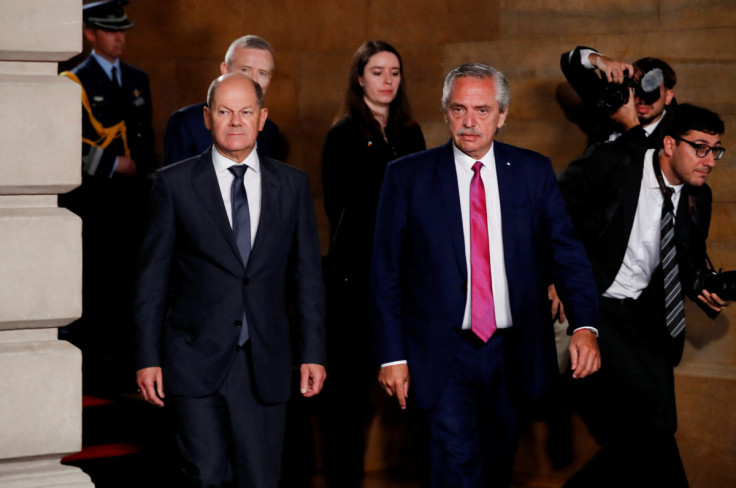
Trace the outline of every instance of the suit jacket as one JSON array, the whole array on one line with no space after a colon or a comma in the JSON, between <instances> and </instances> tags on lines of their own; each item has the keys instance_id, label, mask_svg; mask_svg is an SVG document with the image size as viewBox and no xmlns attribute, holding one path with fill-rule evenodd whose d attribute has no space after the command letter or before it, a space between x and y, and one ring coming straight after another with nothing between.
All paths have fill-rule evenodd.
<instances>
[{"instance_id":1,"label":"suit jacket","mask_svg":"<svg viewBox=\"0 0 736 488\"><path fill-rule=\"evenodd\" d=\"M575 161L560 176L560 187L571 217L584 244L592 265L598 291L602 293L609 288L621 267L631 232L637 207L643 170L652 170L645 166L645 154L648 148L635 144L617 142L594 145L586 155ZM697 299L697 293L691 290L696 269L705 268L706 241L710 224L712 195L708 185L697 187L685 185L682 190L676 215L675 228L677 243L677 255L683 290L712 317L717 314Z\"/></svg>"},{"instance_id":2,"label":"suit jacket","mask_svg":"<svg viewBox=\"0 0 736 488\"><path fill-rule=\"evenodd\" d=\"M150 189L150 178L157 165L153 149L152 110L148 76L142 71L126 63L120 63L121 87L113 83L92 55L72 70L78 77L86 92L94 117L107 128L124 120L126 127L126 137L130 151L138 170L135 176L112 172L116 157L125 155L122 140L118 138L105 148L94 175L83 170L81 160L82 185L67 193L59 195L59 205L69 209L81 217L84 223L83 241L85 265L83 270L84 292L84 317L91 322L118 321L124 324L120 329L128 331L135 274L135 264L146 217L146 206ZM97 133L89 121L86 110L81 110L83 137L92 140L98 139ZM82 142L83 154L88 154L90 146Z\"/></svg>"},{"instance_id":3,"label":"suit jacket","mask_svg":"<svg viewBox=\"0 0 736 488\"><path fill-rule=\"evenodd\" d=\"M163 167L200 154L213 143L210 131L205 127L203 112L206 103L199 103L182 108L172 113L167 123L164 139L163 156ZM283 160L285 155L278 125L268 118L257 139L258 155Z\"/></svg>"},{"instance_id":4,"label":"suit jacket","mask_svg":"<svg viewBox=\"0 0 736 488\"><path fill-rule=\"evenodd\" d=\"M213 392L222 382L236 353L242 317L245 309L249 328L256 388L262 400L269 403L284 402L289 396L292 358L285 295L287 283L294 288L297 298L295 305L298 352L302 363L324 363L324 297L319 243L309 185L305 174L295 168L265 157L260 158L262 177L262 205L259 225L247 266L243 265L218 186L210 152L161 169L154 184L151 217L141 253L135 309L137 368L162 366L166 390L177 395L204 396Z\"/></svg>"},{"instance_id":5,"label":"suit jacket","mask_svg":"<svg viewBox=\"0 0 736 488\"><path fill-rule=\"evenodd\" d=\"M609 114L597 108L595 104L606 81L599 76L595 70L586 68L582 63L581 56L583 50L592 50L598 52L593 48L578 45L573 51L562 53L560 61L561 68L568 82L583 101L588 111L590 120L584 123L584 129L589 137L589 145L601 142L608 141L611 134L621 132L621 128L609 118ZM648 137L642 126L637 126L621 134L620 138L622 142L638 143L651 148L659 148L664 135L664 121L661 121L655 130ZM673 99L670 106L674 106L677 102Z\"/></svg>"},{"instance_id":6,"label":"suit jacket","mask_svg":"<svg viewBox=\"0 0 736 488\"><path fill-rule=\"evenodd\" d=\"M157 166L154 151L154 138L152 126L152 109L149 79L146 73L131 65L121 62L120 66L122 86L118 86L111 81L92 55L71 71L77 75L85 89L94 115L103 126L108 127L124 120L126 125L127 141L133 158L138 166L138 172L141 177L152 174ZM124 154L122 142L117 138L104 152L96 174L108 179L116 157ZM83 136L93 140L98 137L90 123L86 121L83 125Z\"/></svg>"},{"instance_id":7,"label":"suit jacket","mask_svg":"<svg viewBox=\"0 0 736 488\"><path fill-rule=\"evenodd\" d=\"M445 385L461 336L457 333L461 327L467 298L467 273L458 185L451 141L446 145L402 158L390 164L387 169L379 204L371 281L376 340L380 363L407 359L412 379L412 388L420 408L427 409L435 403ZM590 266L565 209L549 159L537 153L498 142L493 143L501 207L505 261L514 334L514 349L508 357L510 369L515 373L515 386L522 395L534 398L550 393L555 387L558 375L554 337L547 296L547 284L554 280L566 305L571 324L595 326L597 319L597 300Z\"/></svg>"},{"instance_id":8,"label":"suit jacket","mask_svg":"<svg viewBox=\"0 0 736 488\"><path fill-rule=\"evenodd\" d=\"M331 241L329 253L344 268L345 278L359 281L361 286L367 287L378 201L385 170L390 161L406 155L426 149L423 135L419 125L386 128L388 142L378 130L366 127L351 116L341 120L331 128L324 143L322 157L322 172L326 213L329 220Z\"/></svg>"}]
</instances>

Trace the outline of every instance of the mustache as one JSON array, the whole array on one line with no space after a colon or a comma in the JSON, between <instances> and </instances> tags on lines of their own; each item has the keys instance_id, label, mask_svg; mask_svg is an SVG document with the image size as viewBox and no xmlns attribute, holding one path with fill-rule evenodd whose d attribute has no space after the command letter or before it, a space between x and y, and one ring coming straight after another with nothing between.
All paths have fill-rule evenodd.
<instances>
[{"instance_id":1,"label":"mustache","mask_svg":"<svg viewBox=\"0 0 736 488\"><path fill-rule=\"evenodd\" d=\"M474 128L463 128L459 130L458 130L456 134L456 135L460 136L464 135L468 135L481 136L481 132Z\"/></svg>"}]
</instances>

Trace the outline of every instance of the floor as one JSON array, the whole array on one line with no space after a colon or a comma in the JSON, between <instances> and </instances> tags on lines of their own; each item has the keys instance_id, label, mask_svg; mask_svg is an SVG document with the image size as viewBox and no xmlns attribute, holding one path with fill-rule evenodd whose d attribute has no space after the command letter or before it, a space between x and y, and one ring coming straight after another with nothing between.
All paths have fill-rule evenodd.
<instances>
[{"instance_id":1,"label":"floor","mask_svg":"<svg viewBox=\"0 0 736 488\"><path fill-rule=\"evenodd\" d=\"M166 419L162 412L144 403L133 393L103 396L86 395L83 401L83 450L64 459L64 464L77 466L88 474L97 488L166 488L172 486L174 468L173 447L163 434L166 430ZM361 488L419 488L420 484L413 469L367 472ZM312 468L296 481L287 482L279 488L326 488L323 477ZM532 488L515 484L513 488Z\"/></svg>"},{"instance_id":2,"label":"floor","mask_svg":"<svg viewBox=\"0 0 736 488\"><path fill-rule=\"evenodd\" d=\"M130 363L117 356L85 354L83 370L83 451L64 458L62 463L78 467L88 474L97 488L166 488L175 486L175 452L165 411L148 405L137 394ZM316 467L319 463L315 458L312 439L306 439L294 451L300 455L290 457L297 460L287 465L285 480L280 488L326 488L324 480ZM374 471L366 473L362 488L420 488L415 469L404 468L390 471ZM532 488L515 484L513 488Z\"/></svg>"}]
</instances>

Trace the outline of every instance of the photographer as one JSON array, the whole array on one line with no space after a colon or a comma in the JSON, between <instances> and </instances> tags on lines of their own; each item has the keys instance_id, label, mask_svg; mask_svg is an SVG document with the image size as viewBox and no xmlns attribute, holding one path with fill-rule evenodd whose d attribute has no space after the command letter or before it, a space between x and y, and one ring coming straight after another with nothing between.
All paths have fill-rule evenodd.
<instances>
[{"instance_id":1,"label":"photographer","mask_svg":"<svg viewBox=\"0 0 736 488\"><path fill-rule=\"evenodd\" d=\"M635 144L615 142L597 144L564 171L558 181L569 213L591 261L599 294L599 343L602 365L598 375L574 383L575 393L580 395L581 416L602 447L598 454L569 480L565 487L687 487L688 483L674 436L677 426L673 369L679 362L683 351L685 322L683 300L685 294L713 318L727 305L733 291L733 285L720 296L697 278L706 267L706 240L710 226L712 194L705 180L725 151L720 142L724 125L718 114L685 103L669 111L661 126L663 137L657 142L658 150Z\"/></svg>"},{"instance_id":2,"label":"photographer","mask_svg":"<svg viewBox=\"0 0 736 488\"><path fill-rule=\"evenodd\" d=\"M676 83L676 74L668 64L661 60L649 57L640 59L631 64L618 61L603 55L591 48L579 46L572 51L563 53L561 57L561 69L570 84L593 114L595 129L588 133L590 144L619 139L623 141L642 144L655 149L662 139L663 133L658 129L668 107L677 105L674 99L674 87Z\"/></svg>"}]
</instances>

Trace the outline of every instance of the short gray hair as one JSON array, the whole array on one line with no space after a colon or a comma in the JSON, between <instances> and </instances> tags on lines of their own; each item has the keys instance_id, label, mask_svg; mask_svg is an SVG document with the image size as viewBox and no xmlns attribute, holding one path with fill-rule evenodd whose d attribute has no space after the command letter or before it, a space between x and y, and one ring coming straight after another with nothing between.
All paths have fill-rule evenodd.
<instances>
[{"instance_id":1,"label":"short gray hair","mask_svg":"<svg viewBox=\"0 0 736 488\"><path fill-rule=\"evenodd\" d=\"M499 112L504 112L510 104L510 90L508 81L504 75L496 69L488 65L481 63L468 63L457 67L450 72L446 77L444 82L442 100L442 108L446 112L450 96L457 78L470 77L478 79L486 79L490 78L494 80L496 89L496 100L498 104Z\"/></svg>"},{"instance_id":2,"label":"short gray hair","mask_svg":"<svg viewBox=\"0 0 736 488\"><path fill-rule=\"evenodd\" d=\"M232 42L227 51L225 57L225 62L229 68L231 68L236 48L250 49L258 49L267 51L274 57L274 52L270 43L261 37L254 35L247 35L242 37L241 37Z\"/></svg>"}]
</instances>

